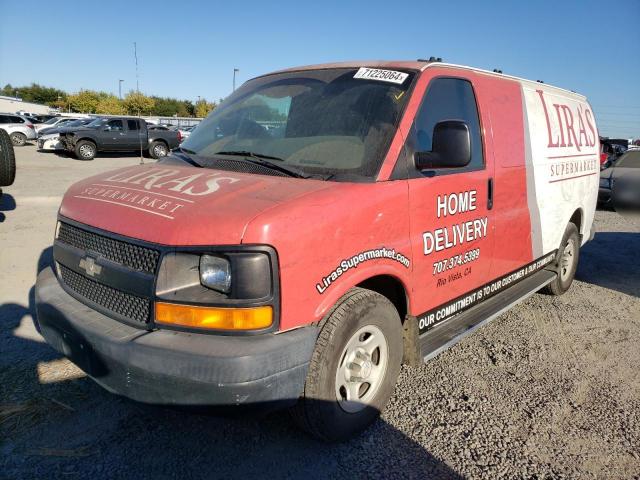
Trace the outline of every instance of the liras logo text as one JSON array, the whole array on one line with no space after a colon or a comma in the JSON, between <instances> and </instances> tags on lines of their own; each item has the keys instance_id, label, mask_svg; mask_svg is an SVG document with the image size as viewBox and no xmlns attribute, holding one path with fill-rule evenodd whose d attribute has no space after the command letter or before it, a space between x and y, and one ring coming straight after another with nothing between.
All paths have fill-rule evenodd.
<instances>
[{"instance_id":1,"label":"liras logo text","mask_svg":"<svg viewBox=\"0 0 640 480\"><path fill-rule=\"evenodd\" d=\"M213 193L219 190L223 184L232 184L241 180L238 178L230 177L220 173L199 173L180 177L181 171L174 169L164 169L152 168L141 172L136 169L137 173L130 171L120 172L105 179L103 181L131 185L136 185L150 191L153 189L164 189L168 191L193 196L201 196Z\"/></svg>"},{"instance_id":2,"label":"liras logo text","mask_svg":"<svg viewBox=\"0 0 640 480\"><path fill-rule=\"evenodd\" d=\"M574 147L580 152L582 147L591 147L595 146L598 139L593 115L590 109L580 104L573 108L566 104L558 103L547 104L543 90L536 90L539 96L544 111L547 128L548 138L548 148L553 148Z\"/></svg>"}]
</instances>

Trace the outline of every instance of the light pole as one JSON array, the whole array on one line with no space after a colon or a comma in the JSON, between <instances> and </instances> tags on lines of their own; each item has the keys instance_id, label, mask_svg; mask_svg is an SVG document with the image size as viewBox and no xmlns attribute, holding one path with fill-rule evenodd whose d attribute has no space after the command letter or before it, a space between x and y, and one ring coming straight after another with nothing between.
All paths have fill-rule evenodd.
<instances>
[{"instance_id":1,"label":"light pole","mask_svg":"<svg viewBox=\"0 0 640 480\"><path fill-rule=\"evenodd\" d=\"M124 81L123 79L119 79L119 99L122 100L122 95L121 90L122 82Z\"/></svg>"},{"instance_id":2,"label":"light pole","mask_svg":"<svg viewBox=\"0 0 640 480\"><path fill-rule=\"evenodd\" d=\"M236 85L236 73L240 72L238 68L234 68L233 71L233 91L235 91Z\"/></svg>"}]
</instances>

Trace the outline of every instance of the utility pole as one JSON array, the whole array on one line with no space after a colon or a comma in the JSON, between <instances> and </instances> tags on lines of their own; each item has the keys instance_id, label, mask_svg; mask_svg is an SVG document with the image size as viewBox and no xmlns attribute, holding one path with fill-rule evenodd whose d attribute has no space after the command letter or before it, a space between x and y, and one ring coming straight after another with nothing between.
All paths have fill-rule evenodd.
<instances>
[{"instance_id":1,"label":"utility pole","mask_svg":"<svg viewBox=\"0 0 640 480\"><path fill-rule=\"evenodd\" d=\"M236 73L240 72L238 68L234 68L233 71L233 91L235 91L236 85Z\"/></svg>"},{"instance_id":2,"label":"utility pole","mask_svg":"<svg viewBox=\"0 0 640 480\"><path fill-rule=\"evenodd\" d=\"M139 83L138 66L137 47L137 45L135 41L134 44L134 55L135 59L136 75L136 92L139 93Z\"/></svg>"},{"instance_id":3,"label":"utility pole","mask_svg":"<svg viewBox=\"0 0 640 480\"><path fill-rule=\"evenodd\" d=\"M120 79L119 82L119 97L121 101L122 99L122 93L121 89L122 83L124 80Z\"/></svg>"}]
</instances>

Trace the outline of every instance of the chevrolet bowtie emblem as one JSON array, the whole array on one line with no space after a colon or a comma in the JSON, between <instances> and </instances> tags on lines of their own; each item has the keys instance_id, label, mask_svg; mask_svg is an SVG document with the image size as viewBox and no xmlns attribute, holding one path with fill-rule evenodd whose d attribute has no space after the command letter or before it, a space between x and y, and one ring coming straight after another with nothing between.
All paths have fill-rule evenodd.
<instances>
[{"instance_id":1,"label":"chevrolet bowtie emblem","mask_svg":"<svg viewBox=\"0 0 640 480\"><path fill-rule=\"evenodd\" d=\"M96 264L94 259L91 257L87 257L80 260L79 267L85 270L87 274L92 277L101 273L102 267Z\"/></svg>"}]
</instances>

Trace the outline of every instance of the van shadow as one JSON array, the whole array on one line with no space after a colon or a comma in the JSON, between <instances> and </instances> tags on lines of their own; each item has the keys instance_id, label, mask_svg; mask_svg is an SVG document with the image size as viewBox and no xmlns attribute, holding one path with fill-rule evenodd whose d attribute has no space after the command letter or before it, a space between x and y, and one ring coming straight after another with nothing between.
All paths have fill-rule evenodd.
<instances>
[{"instance_id":1,"label":"van shadow","mask_svg":"<svg viewBox=\"0 0 640 480\"><path fill-rule=\"evenodd\" d=\"M92 478L263 478L269 476L277 478L441 478L462 479L460 475L394 426L381 419L356 438L339 444L322 444L295 428L285 411L261 415L245 411L224 416L142 404L108 393L87 377L44 382L38 370L43 364L52 363L62 370L66 369L62 356L45 343L26 338L17 329L24 330L25 316L35 316L35 288L31 287L29 305L5 304L0 306L0 349L2 353L0 378L4 386L0 406L40 405L37 418L21 418L22 422L0 422L0 436L4 439L4 473L15 478ZM52 249L48 248L40 255L37 272L52 263Z\"/></svg>"},{"instance_id":2,"label":"van shadow","mask_svg":"<svg viewBox=\"0 0 640 480\"><path fill-rule=\"evenodd\" d=\"M12 211L16 209L16 204L15 199L11 194L2 193L0 196L0 223L4 222L6 216L3 212Z\"/></svg>"},{"instance_id":3,"label":"van shadow","mask_svg":"<svg viewBox=\"0 0 640 480\"><path fill-rule=\"evenodd\" d=\"M640 255L640 233L628 232L598 232L592 241L581 248L579 264L575 279L620 292L629 295L640 297Z\"/></svg>"}]
</instances>

